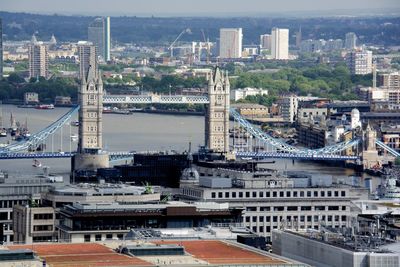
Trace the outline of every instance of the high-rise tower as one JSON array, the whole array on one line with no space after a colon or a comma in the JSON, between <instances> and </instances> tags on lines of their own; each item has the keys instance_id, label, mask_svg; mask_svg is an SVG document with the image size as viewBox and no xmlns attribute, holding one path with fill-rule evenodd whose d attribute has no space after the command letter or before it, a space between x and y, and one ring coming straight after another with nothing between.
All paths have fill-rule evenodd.
<instances>
[{"instance_id":1,"label":"high-rise tower","mask_svg":"<svg viewBox=\"0 0 400 267\"><path fill-rule=\"evenodd\" d=\"M0 17L0 79L2 78L3 74L3 48L2 31L2 20Z\"/></svg>"},{"instance_id":2,"label":"high-rise tower","mask_svg":"<svg viewBox=\"0 0 400 267\"><path fill-rule=\"evenodd\" d=\"M228 74L224 74L217 66L214 70L212 75L209 80L208 91L209 103L205 118L205 143L206 147L216 152L229 153L229 126L230 86Z\"/></svg>"},{"instance_id":3,"label":"high-rise tower","mask_svg":"<svg viewBox=\"0 0 400 267\"><path fill-rule=\"evenodd\" d=\"M97 47L98 51L98 55L105 61L109 61L111 60L110 53L111 44L110 39L110 17L103 17L101 18L96 18L93 22L89 24L88 31L88 40L94 44Z\"/></svg>"},{"instance_id":4,"label":"high-rise tower","mask_svg":"<svg viewBox=\"0 0 400 267\"><path fill-rule=\"evenodd\" d=\"M242 28L221 28L220 31L220 37L219 54L220 58L241 58L242 56L242 41L243 37L242 32Z\"/></svg>"},{"instance_id":5,"label":"high-rise tower","mask_svg":"<svg viewBox=\"0 0 400 267\"><path fill-rule=\"evenodd\" d=\"M286 29L273 28L271 34L272 38L271 45L271 54L273 59L284 60L290 59L289 58L289 31L290 30Z\"/></svg>"},{"instance_id":6,"label":"high-rise tower","mask_svg":"<svg viewBox=\"0 0 400 267\"><path fill-rule=\"evenodd\" d=\"M29 46L29 76L30 78L34 78L43 77L47 79L49 75L48 68L49 63L47 62L49 61L48 56L48 47L42 43L38 42L34 43Z\"/></svg>"}]
</instances>

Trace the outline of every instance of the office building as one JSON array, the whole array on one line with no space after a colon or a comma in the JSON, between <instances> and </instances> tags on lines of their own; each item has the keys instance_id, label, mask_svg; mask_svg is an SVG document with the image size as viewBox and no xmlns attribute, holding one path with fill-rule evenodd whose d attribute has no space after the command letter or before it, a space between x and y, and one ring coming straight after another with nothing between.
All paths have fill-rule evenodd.
<instances>
[{"instance_id":1,"label":"office building","mask_svg":"<svg viewBox=\"0 0 400 267\"><path fill-rule=\"evenodd\" d=\"M271 34L271 54L273 59L281 60L285 60L289 59L289 31L290 30L286 29L273 28Z\"/></svg>"},{"instance_id":2,"label":"office building","mask_svg":"<svg viewBox=\"0 0 400 267\"><path fill-rule=\"evenodd\" d=\"M323 266L340 267L344 266L363 267L396 267L400 264L398 251L390 251L384 246L385 240L381 240L376 233L369 235L357 235L343 234L338 231L328 229L325 231L306 231L274 230L272 236L272 252L282 256L301 261L312 266Z\"/></svg>"},{"instance_id":3,"label":"office building","mask_svg":"<svg viewBox=\"0 0 400 267\"><path fill-rule=\"evenodd\" d=\"M296 38L296 47L299 48L300 48L300 47L302 40L302 31L300 26L298 33L297 31L295 36Z\"/></svg>"},{"instance_id":4,"label":"office building","mask_svg":"<svg viewBox=\"0 0 400 267\"><path fill-rule=\"evenodd\" d=\"M48 50L47 46L42 43L36 42L35 44L31 44L29 47L29 78L36 78L43 77L47 79L49 77L48 66Z\"/></svg>"},{"instance_id":5,"label":"office building","mask_svg":"<svg viewBox=\"0 0 400 267\"><path fill-rule=\"evenodd\" d=\"M220 47L219 54L220 58L241 58L242 56L242 39L243 37L242 32L242 28L221 28L220 31Z\"/></svg>"},{"instance_id":6,"label":"office building","mask_svg":"<svg viewBox=\"0 0 400 267\"><path fill-rule=\"evenodd\" d=\"M255 173L223 168L210 168L199 162L196 168L199 174L198 180L191 183L182 184L180 188L180 197L187 200L202 201L210 201L220 203L229 203L230 208L243 208L243 224L253 232L263 236L270 240L272 230L282 227L290 229L320 229L322 224L334 228L340 228L349 225L352 217L358 215L353 211L352 200L368 199L368 189L334 184L331 176L300 174L296 173L284 175L274 171L267 171L255 169Z\"/></svg>"},{"instance_id":7,"label":"office building","mask_svg":"<svg viewBox=\"0 0 400 267\"><path fill-rule=\"evenodd\" d=\"M96 18L92 23L91 22L88 28L88 40L94 44L97 48L98 50L98 54L102 60L106 61L110 61L111 60L110 53L111 44L110 37L110 17L104 17L100 18Z\"/></svg>"},{"instance_id":8,"label":"office building","mask_svg":"<svg viewBox=\"0 0 400 267\"><path fill-rule=\"evenodd\" d=\"M357 46L357 36L354 32L350 32L345 35L345 49L350 50L352 50L356 48Z\"/></svg>"},{"instance_id":9,"label":"office building","mask_svg":"<svg viewBox=\"0 0 400 267\"><path fill-rule=\"evenodd\" d=\"M360 75L364 75L372 73L372 51L363 50L361 51L355 51L355 50L348 53L347 52L346 58L346 62L348 67L352 74Z\"/></svg>"},{"instance_id":10,"label":"office building","mask_svg":"<svg viewBox=\"0 0 400 267\"><path fill-rule=\"evenodd\" d=\"M2 20L0 17L0 79L2 78L3 74L3 48L2 31Z\"/></svg>"},{"instance_id":11,"label":"office building","mask_svg":"<svg viewBox=\"0 0 400 267\"><path fill-rule=\"evenodd\" d=\"M247 88L244 88L232 90L230 96L231 100L237 101L241 99L245 99L248 96L264 95L268 95L268 91L267 89L263 89L246 87Z\"/></svg>"},{"instance_id":12,"label":"office building","mask_svg":"<svg viewBox=\"0 0 400 267\"><path fill-rule=\"evenodd\" d=\"M264 35L260 35L260 45L261 49L271 50L271 35L269 34L262 34Z\"/></svg>"}]
</instances>

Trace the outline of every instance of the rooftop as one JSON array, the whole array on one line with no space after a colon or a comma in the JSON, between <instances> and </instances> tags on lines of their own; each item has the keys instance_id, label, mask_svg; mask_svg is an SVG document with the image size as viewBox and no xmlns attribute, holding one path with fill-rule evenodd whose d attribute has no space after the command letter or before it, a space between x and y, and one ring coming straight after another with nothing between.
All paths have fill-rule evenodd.
<instances>
[{"instance_id":1,"label":"rooftop","mask_svg":"<svg viewBox=\"0 0 400 267\"><path fill-rule=\"evenodd\" d=\"M144 193L146 189L145 187L133 186L128 185L124 184L94 184L83 183L79 184L72 185L70 184L60 188L55 188L50 192L59 195L82 195L86 196L107 195L140 195Z\"/></svg>"},{"instance_id":2,"label":"rooftop","mask_svg":"<svg viewBox=\"0 0 400 267\"><path fill-rule=\"evenodd\" d=\"M88 243L72 244L68 243L58 244L41 244L8 246L9 250L26 249L33 250L41 259L51 266L59 267L64 266L160 266L172 265L177 266L218 266L231 265L252 266L267 266L271 265L288 266L307 266L307 265L262 251L239 244L235 242L226 242L214 240L179 240L169 241L157 240L150 243L147 242L113 241L101 243ZM164 255L142 256L130 256L116 252L118 247L129 246L149 246L158 244L167 245L183 246L187 255Z\"/></svg>"}]
</instances>

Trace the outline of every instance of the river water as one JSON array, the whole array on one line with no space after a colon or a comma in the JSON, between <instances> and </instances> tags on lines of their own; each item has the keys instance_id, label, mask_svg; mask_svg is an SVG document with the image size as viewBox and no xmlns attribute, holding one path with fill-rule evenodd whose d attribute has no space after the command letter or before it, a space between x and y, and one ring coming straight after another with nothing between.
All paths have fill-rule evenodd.
<instances>
[{"instance_id":1,"label":"river water","mask_svg":"<svg viewBox=\"0 0 400 267\"><path fill-rule=\"evenodd\" d=\"M104 148L109 151L152 151L169 150L184 151L188 149L188 144L192 141L192 147L196 148L204 143L204 118L200 116L185 116L136 113L132 115L103 114L103 136ZM294 161L287 159L279 159L273 164L265 164L264 167L281 170L296 171L305 171L315 175L330 175L335 179L345 179L350 176L359 176L363 185L370 183L373 189L380 183L380 179L372 178L365 174L357 174L351 169L333 166L328 166L311 161ZM3 126L9 128L11 112L15 119L22 124L26 121L30 132L34 133L46 127L64 114L68 112L69 108L56 108L52 110L42 110L18 108L12 105L2 105ZM77 127L66 125L46 142L47 150L56 150L67 151L76 149L76 142L71 142L70 135L77 135L78 131ZM15 175L42 173L41 169L32 167L32 160L0 160L0 169ZM70 170L70 159L44 159L40 161L45 166L49 166L52 173L68 174ZM8 138L1 138L0 143L6 143ZM76 114L74 120L78 120Z\"/></svg>"}]
</instances>

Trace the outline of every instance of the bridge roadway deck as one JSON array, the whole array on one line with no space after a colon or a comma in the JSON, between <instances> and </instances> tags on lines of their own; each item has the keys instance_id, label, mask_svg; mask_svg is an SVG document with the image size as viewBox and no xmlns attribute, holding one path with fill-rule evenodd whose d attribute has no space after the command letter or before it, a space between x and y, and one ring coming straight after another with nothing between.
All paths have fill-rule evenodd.
<instances>
[{"instance_id":1,"label":"bridge roadway deck","mask_svg":"<svg viewBox=\"0 0 400 267\"><path fill-rule=\"evenodd\" d=\"M236 156L239 158L264 159L269 158L273 158L277 159L282 158L296 159L319 160L334 160L338 161L343 160L356 160L360 158L356 156L345 156L332 154L330 155L323 155L301 154L282 153L272 152L262 152L258 153L254 152L235 152ZM11 159L28 159L51 158L69 158L73 156L76 152L44 152L42 153L0 153L0 160ZM121 160L131 158L136 154L140 154L142 152L110 152L109 155L111 161Z\"/></svg>"},{"instance_id":2,"label":"bridge roadway deck","mask_svg":"<svg viewBox=\"0 0 400 267\"><path fill-rule=\"evenodd\" d=\"M157 103L162 104L208 104L209 102L208 96L204 95L200 96L186 95L159 95L153 94L155 95L104 95L103 100L103 104L153 104Z\"/></svg>"}]
</instances>

